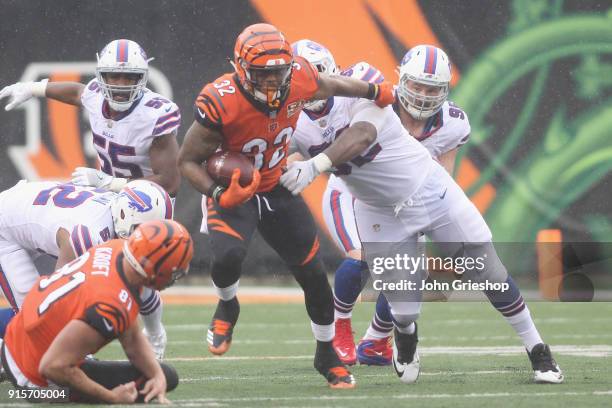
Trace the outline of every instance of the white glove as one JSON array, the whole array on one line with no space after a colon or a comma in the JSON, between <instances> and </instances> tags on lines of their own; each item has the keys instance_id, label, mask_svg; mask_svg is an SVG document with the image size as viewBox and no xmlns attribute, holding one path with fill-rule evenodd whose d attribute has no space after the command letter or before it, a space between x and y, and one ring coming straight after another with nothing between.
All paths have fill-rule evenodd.
<instances>
[{"instance_id":1,"label":"white glove","mask_svg":"<svg viewBox=\"0 0 612 408\"><path fill-rule=\"evenodd\" d=\"M39 82L19 82L9 86L4 87L0 92L0 100L6 97L10 98L9 102L6 106L4 110L9 111L19 106L33 97L44 97L45 95L48 79L45 79Z\"/></svg>"},{"instance_id":2,"label":"white glove","mask_svg":"<svg viewBox=\"0 0 612 408\"><path fill-rule=\"evenodd\" d=\"M79 186L90 186L98 188L108 188L112 182L113 176L107 174L101 171L91 168L81 167L77 167L72 174L72 183Z\"/></svg>"},{"instance_id":3,"label":"white glove","mask_svg":"<svg viewBox=\"0 0 612 408\"><path fill-rule=\"evenodd\" d=\"M332 167L332 163L328 156L321 152L320 154L306 161L296 161L290 164L289 165L287 170L280 178L280 183L290 191L294 195L298 195L322 172L328 170Z\"/></svg>"}]
</instances>

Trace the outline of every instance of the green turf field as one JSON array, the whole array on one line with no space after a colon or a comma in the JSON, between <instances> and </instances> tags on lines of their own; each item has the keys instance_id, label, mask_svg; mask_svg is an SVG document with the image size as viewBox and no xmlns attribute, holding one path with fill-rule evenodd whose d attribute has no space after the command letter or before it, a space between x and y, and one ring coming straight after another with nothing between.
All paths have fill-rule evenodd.
<instances>
[{"instance_id":1,"label":"green turf field","mask_svg":"<svg viewBox=\"0 0 612 408\"><path fill-rule=\"evenodd\" d=\"M234 333L234 341L230 351L225 357L212 357L204 347L205 328L214 310L209 306L167 306L164 317L169 339L167 358L178 370L181 382L177 390L168 396L177 406L237 407L379 407L383 406L472 407L476 406L513 407L593 407L612 406L612 303L569 304L531 302L530 308L545 340L551 344L553 352L566 377L563 385L540 385L531 383L532 374L527 357L509 326L487 303L425 303L419 326L422 373L416 384L408 385L400 383L391 367L356 366L352 370L357 380L357 388L353 390L329 390L323 378L312 368L313 341L304 308L300 305L243 305L240 321ZM358 304L354 317L356 336L361 336L368 323L373 303ZM99 354L98 358L122 358L118 344L111 344ZM15 401L7 401L7 385L0 386L0 405L17 405Z\"/></svg>"}]
</instances>

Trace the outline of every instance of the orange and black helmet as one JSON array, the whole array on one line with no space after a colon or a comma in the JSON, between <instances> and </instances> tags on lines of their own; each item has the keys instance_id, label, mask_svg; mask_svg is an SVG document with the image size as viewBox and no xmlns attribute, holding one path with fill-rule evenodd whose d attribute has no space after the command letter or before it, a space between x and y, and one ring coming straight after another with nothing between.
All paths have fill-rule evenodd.
<instances>
[{"instance_id":1,"label":"orange and black helmet","mask_svg":"<svg viewBox=\"0 0 612 408\"><path fill-rule=\"evenodd\" d=\"M234 50L234 67L242 85L255 99L265 104L272 109L277 109L288 94L293 64L293 54L291 46L282 33L274 25L260 23L246 27L237 38Z\"/></svg>"},{"instance_id":2,"label":"orange and black helmet","mask_svg":"<svg viewBox=\"0 0 612 408\"><path fill-rule=\"evenodd\" d=\"M145 278L145 286L160 290L169 287L177 280L187 274L190 262L193 256L193 244L189 232L179 222L164 219L145 222L139 225L124 243L124 254L128 262L139 274Z\"/></svg>"}]
</instances>

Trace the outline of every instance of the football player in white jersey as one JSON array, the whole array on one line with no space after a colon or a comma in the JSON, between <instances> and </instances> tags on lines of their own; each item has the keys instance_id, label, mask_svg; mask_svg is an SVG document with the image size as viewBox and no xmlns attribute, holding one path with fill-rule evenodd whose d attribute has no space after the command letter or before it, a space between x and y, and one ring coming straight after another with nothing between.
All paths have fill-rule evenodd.
<instances>
[{"instance_id":1,"label":"football player in white jersey","mask_svg":"<svg viewBox=\"0 0 612 408\"><path fill-rule=\"evenodd\" d=\"M133 228L146 221L160 219L171 219L173 209L169 195L156 183L145 180L136 180L128 183L117 193L101 189L54 182L21 182L0 194L0 286L13 311L18 311L26 295L39 276L34 260L43 253L57 259L56 270L94 246L115 238L127 239ZM148 303L143 291L141 314L146 322L145 315L155 306ZM0 325L1 333L13 314L3 310ZM163 355L161 345L151 343L158 357Z\"/></svg>"},{"instance_id":2,"label":"football player in white jersey","mask_svg":"<svg viewBox=\"0 0 612 408\"><path fill-rule=\"evenodd\" d=\"M84 108L88 114L93 137L93 143L98 155L100 170L83 167L76 168L72 175L72 181L75 185L96 187L118 192L129 180L145 178L161 185L172 197L176 196L180 183L180 174L177 167L178 145L176 138L181 118L178 106L173 102L146 88L148 73L148 64L151 60L137 42L124 39L109 42L97 56L96 77L87 84L72 82L49 82L45 79L38 82L17 83L6 87L0 91L0 99L9 97L5 110L11 110L33 97L45 97ZM159 292L144 288L148 299L143 303L153 307L143 320L152 344L165 344L165 333L161 324L162 307Z\"/></svg>"},{"instance_id":3,"label":"football player in white jersey","mask_svg":"<svg viewBox=\"0 0 612 408\"><path fill-rule=\"evenodd\" d=\"M426 45L419 45L408 51L402 60L399 69L400 78L396 89L397 99L393 107L407 131L426 148L434 159L438 161L451 176L453 173L456 155L459 148L468 141L471 130L467 114L452 102L447 100L451 76L449 60L445 52L437 47ZM377 301L375 314L365 335L357 346L357 358L360 363L371 365L391 365L392 349L390 343L393 325L385 297L381 293ZM353 279L359 279L358 275Z\"/></svg>"},{"instance_id":4,"label":"football player in white jersey","mask_svg":"<svg viewBox=\"0 0 612 408\"><path fill-rule=\"evenodd\" d=\"M334 273L334 306L335 334L333 345L341 361L348 365L354 365L357 359L351 323L352 310L367 278L368 270L367 263L362 260L361 247L354 218L353 205L353 197L342 180L331 173L322 200L323 215L328 230L339 248L344 252L345 257ZM340 73L331 52L323 45L307 39L303 39L292 44L294 54L304 57L321 72L328 74L341 74L378 84L384 80L384 76L379 70L365 62L355 64ZM302 121L316 123L322 127L327 126L327 117L334 104L334 99L314 101L307 104L301 114L298 127ZM294 155L289 158L290 162L302 155Z\"/></svg>"},{"instance_id":5,"label":"football player in white jersey","mask_svg":"<svg viewBox=\"0 0 612 408\"><path fill-rule=\"evenodd\" d=\"M300 153L311 159L290 163L280 182L294 194L299 194L321 172L335 170L355 198L355 218L361 241L370 245L366 252L368 260L391 258L398 254L413 258L425 256L417 240L424 234L439 244L448 256L480 259L482 267L470 269L468 276L478 282L498 283L501 290L486 290L485 294L521 338L530 358L536 382L559 383L563 381L563 374L552 357L549 347L542 341L518 288L499 259L493 246L491 233L482 216L447 172L414 137L410 136L391 107L380 109L366 100L335 97L323 124L320 117L317 121L300 120L292 138ZM417 349L418 340L416 322L420 312L422 297L420 286L426 272L422 267L410 271L393 262L384 272L383 283L402 284L407 290L394 291L392 286L383 286L382 291L389 302L394 325L393 366L402 382L409 383L416 381L420 372L420 362ZM424 78L435 78L438 68L449 65L438 53L436 63L432 63L430 52L418 52L410 57L418 59ZM418 105L421 111L433 106L427 98L427 104Z\"/></svg>"},{"instance_id":6,"label":"football player in white jersey","mask_svg":"<svg viewBox=\"0 0 612 408\"><path fill-rule=\"evenodd\" d=\"M108 189L117 192L131 179L146 178L159 184L173 197L180 185L180 175L176 164L178 151L176 136L180 121L180 111L175 103L146 88L149 59L142 48L135 41L120 39L108 43L97 56L96 77L87 84L72 82L49 82L45 79L39 82L18 83L5 87L0 93L0 99L10 97L6 110L11 110L33 97L45 97L84 108L88 115L101 170L79 167L73 174L73 183Z\"/></svg>"}]
</instances>

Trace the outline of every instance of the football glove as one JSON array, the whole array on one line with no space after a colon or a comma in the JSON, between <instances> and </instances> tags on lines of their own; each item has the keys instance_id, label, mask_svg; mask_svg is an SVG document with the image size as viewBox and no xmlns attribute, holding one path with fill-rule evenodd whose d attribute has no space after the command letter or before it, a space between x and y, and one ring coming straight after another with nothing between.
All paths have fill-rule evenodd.
<instances>
[{"instance_id":1,"label":"football glove","mask_svg":"<svg viewBox=\"0 0 612 408\"><path fill-rule=\"evenodd\" d=\"M385 81L377 85L378 87L377 93L374 100L377 105L382 108L395 102L395 97L392 82Z\"/></svg>"},{"instance_id":2,"label":"football glove","mask_svg":"<svg viewBox=\"0 0 612 408\"><path fill-rule=\"evenodd\" d=\"M224 208L232 208L245 202L252 198L260 184L261 178L260 174L258 170L254 170L252 180L249 186L243 187L239 184L239 179L242 172L238 168L233 171L230 184L226 190L222 192L218 199L219 205Z\"/></svg>"},{"instance_id":3,"label":"football glove","mask_svg":"<svg viewBox=\"0 0 612 408\"><path fill-rule=\"evenodd\" d=\"M5 106L5 110L9 111L21 105L33 97L44 97L47 85L48 79L37 82L20 82L4 87L0 92L0 100L7 97L9 98L9 103Z\"/></svg>"},{"instance_id":4,"label":"football glove","mask_svg":"<svg viewBox=\"0 0 612 408\"><path fill-rule=\"evenodd\" d=\"M322 172L330 169L332 165L331 160L323 153L320 154L306 161L296 161L290 164L287 170L280 178L280 183L290 191L294 195L298 195Z\"/></svg>"},{"instance_id":5,"label":"football glove","mask_svg":"<svg viewBox=\"0 0 612 408\"><path fill-rule=\"evenodd\" d=\"M72 174L72 183L79 186L89 186L97 188L101 188L117 192L129 181L124 178L117 178L95 169L83 167L77 167Z\"/></svg>"}]
</instances>

